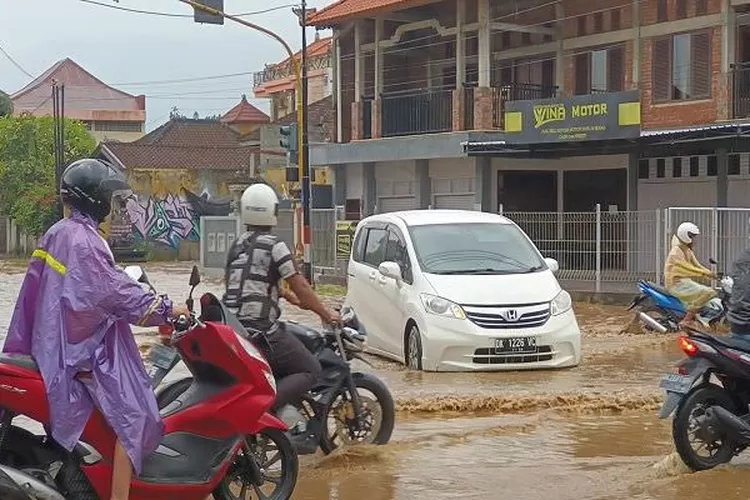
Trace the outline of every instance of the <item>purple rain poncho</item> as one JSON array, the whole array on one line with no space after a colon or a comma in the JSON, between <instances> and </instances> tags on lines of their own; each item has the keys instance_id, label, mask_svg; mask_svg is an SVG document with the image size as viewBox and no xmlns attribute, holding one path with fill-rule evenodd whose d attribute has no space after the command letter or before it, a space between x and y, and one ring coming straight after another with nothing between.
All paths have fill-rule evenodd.
<instances>
[{"instance_id":1,"label":"purple rain poncho","mask_svg":"<svg viewBox=\"0 0 750 500\"><path fill-rule=\"evenodd\" d=\"M124 272L116 267L110 248L97 231L97 224L90 218L75 210L71 216L56 223L42 238L33 254L16 304L3 351L31 355L37 363L45 384L49 403L52 437L65 448L71 451L79 439L95 405L99 408L128 453L136 474L140 474L143 458L155 450L161 440L163 427L153 391L129 324L156 325L164 323L171 313L172 305L168 299L146 292ZM74 378L76 374L90 372L91 377L85 384Z\"/></svg>"}]
</instances>

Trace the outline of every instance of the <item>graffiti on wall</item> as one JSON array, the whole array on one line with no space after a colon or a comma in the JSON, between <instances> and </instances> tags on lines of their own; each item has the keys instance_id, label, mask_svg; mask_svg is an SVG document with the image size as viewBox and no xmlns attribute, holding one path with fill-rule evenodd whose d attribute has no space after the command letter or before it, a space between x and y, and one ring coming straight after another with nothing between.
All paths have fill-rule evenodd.
<instances>
[{"instance_id":1,"label":"graffiti on wall","mask_svg":"<svg viewBox=\"0 0 750 500\"><path fill-rule=\"evenodd\" d=\"M113 208L112 239L115 246L131 246L136 240L152 242L177 249L181 241L197 241L200 236L200 217L206 215L229 215L230 201L211 199L206 192L199 196L184 188L182 196L170 193L165 196L153 196L140 198L133 196L124 201L120 206L116 204Z\"/></svg>"},{"instance_id":2,"label":"graffiti on wall","mask_svg":"<svg viewBox=\"0 0 750 500\"><path fill-rule=\"evenodd\" d=\"M141 239L159 243L176 248L181 240L197 240L199 236L199 216L188 201L172 194L168 194L165 198L159 199L151 197L141 202L132 197L126 201L126 208L135 236Z\"/></svg>"}]
</instances>

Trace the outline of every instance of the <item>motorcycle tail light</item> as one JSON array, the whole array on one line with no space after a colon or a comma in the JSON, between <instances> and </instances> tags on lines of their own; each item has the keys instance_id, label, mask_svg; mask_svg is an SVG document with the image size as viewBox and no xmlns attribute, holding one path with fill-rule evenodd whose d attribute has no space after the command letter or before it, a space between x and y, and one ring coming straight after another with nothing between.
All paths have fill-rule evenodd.
<instances>
[{"instance_id":1,"label":"motorcycle tail light","mask_svg":"<svg viewBox=\"0 0 750 500\"><path fill-rule=\"evenodd\" d=\"M695 356L700 350L698 346L686 336L680 336L678 339L678 344L683 352L687 355L691 357Z\"/></svg>"}]
</instances>

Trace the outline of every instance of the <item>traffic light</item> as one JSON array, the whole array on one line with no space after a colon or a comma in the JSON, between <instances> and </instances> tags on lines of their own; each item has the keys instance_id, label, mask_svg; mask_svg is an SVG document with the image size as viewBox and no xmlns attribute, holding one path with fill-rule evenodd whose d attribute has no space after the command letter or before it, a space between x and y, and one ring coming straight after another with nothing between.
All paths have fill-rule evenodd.
<instances>
[{"instance_id":1,"label":"traffic light","mask_svg":"<svg viewBox=\"0 0 750 500\"><path fill-rule=\"evenodd\" d=\"M222 25L224 24L224 17L215 15L194 7L194 22L199 23ZM195 0L195 3L197 3L215 10L222 12L224 11L224 0Z\"/></svg>"},{"instance_id":2,"label":"traffic light","mask_svg":"<svg viewBox=\"0 0 750 500\"><path fill-rule=\"evenodd\" d=\"M281 126L280 129L281 138L280 142L280 146L291 153L297 153L298 149L298 137L297 124L293 124L286 126Z\"/></svg>"}]
</instances>

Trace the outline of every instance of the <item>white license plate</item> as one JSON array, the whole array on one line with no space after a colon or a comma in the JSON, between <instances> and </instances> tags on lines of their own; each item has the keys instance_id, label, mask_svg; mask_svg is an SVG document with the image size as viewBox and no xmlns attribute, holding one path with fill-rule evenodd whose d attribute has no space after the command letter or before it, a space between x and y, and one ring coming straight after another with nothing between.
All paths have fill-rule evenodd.
<instances>
[{"instance_id":1,"label":"white license plate","mask_svg":"<svg viewBox=\"0 0 750 500\"><path fill-rule=\"evenodd\" d=\"M532 353L537 351L536 337L518 337L516 338L512 338L494 339L494 351L496 354L503 353Z\"/></svg>"}]
</instances>

